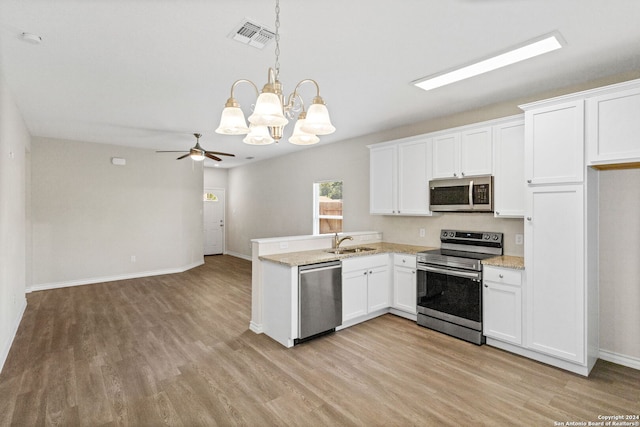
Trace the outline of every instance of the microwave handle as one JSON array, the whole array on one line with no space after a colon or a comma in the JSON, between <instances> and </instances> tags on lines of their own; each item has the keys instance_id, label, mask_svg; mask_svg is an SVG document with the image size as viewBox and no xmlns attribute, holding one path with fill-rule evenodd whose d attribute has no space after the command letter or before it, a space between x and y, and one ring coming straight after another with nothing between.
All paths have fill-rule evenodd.
<instances>
[{"instance_id":1,"label":"microwave handle","mask_svg":"<svg viewBox=\"0 0 640 427\"><path fill-rule=\"evenodd\" d=\"M469 199L469 203L470 207L473 207L474 203L473 202L473 189L474 183L472 179L469 184L469 193L468 195Z\"/></svg>"}]
</instances>

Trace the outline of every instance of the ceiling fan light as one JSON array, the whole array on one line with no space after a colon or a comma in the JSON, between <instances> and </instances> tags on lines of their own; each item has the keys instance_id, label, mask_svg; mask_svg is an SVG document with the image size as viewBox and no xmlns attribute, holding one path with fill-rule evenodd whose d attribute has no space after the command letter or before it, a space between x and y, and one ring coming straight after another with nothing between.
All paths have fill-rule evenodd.
<instances>
[{"instance_id":1,"label":"ceiling fan light","mask_svg":"<svg viewBox=\"0 0 640 427\"><path fill-rule=\"evenodd\" d=\"M283 113L283 107L279 96L274 93L268 92L262 92L257 99L254 112L248 119L251 124L258 126L270 126L274 127L279 126L285 126L288 122Z\"/></svg>"},{"instance_id":2,"label":"ceiling fan light","mask_svg":"<svg viewBox=\"0 0 640 427\"><path fill-rule=\"evenodd\" d=\"M197 161L203 161L205 158L204 153L199 153L195 152L197 153L191 153L190 156L192 160Z\"/></svg>"},{"instance_id":3,"label":"ceiling fan light","mask_svg":"<svg viewBox=\"0 0 640 427\"><path fill-rule=\"evenodd\" d=\"M328 111L325 104L323 103L321 98L316 97L313 104L309 107L305 121L301 126L302 131L316 135L325 135L333 133L336 129L331 123Z\"/></svg>"},{"instance_id":4,"label":"ceiling fan light","mask_svg":"<svg viewBox=\"0 0 640 427\"><path fill-rule=\"evenodd\" d=\"M305 124L306 118L306 112L301 112L296 122L293 133L288 140L291 143L297 145L311 145L317 143L320 139L314 134L309 133L305 132L300 128Z\"/></svg>"},{"instance_id":5,"label":"ceiling fan light","mask_svg":"<svg viewBox=\"0 0 640 427\"><path fill-rule=\"evenodd\" d=\"M215 131L216 133L228 135L237 135L249 133L249 129L246 124L244 114L239 107L225 107L222 112L219 126Z\"/></svg>"},{"instance_id":6,"label":"ceiling fan light","mask_svg":"<svg viewBox=\"0 0 640 427\"><path fill-rule=\"evenodd\" d=\"M250 127L250 131L248 135L243 139L243 142L250 145L267 145L272 144L275 140L270 136L269 129L265 126L257 126L252 124Z\"/></svg>"}]
</instances>

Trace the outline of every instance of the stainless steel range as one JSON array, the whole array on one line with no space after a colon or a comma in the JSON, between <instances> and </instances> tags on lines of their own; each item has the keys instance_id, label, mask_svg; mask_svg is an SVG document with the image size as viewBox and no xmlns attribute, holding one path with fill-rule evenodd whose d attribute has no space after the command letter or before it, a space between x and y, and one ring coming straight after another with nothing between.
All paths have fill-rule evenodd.
<instances>
[{"instance_id":1,"label":"stainless steel range","mask_svg":"<svg viewBox=\"0 0 640 427\"><path fill-rule=\"evenodd\" d=\"M440 235L441 245L440 249L421 252L417 254L417 323L422 326L480 345L486 341L482 333L482 260L488 258L503 254L503 233L442 230Z\"/></svg>"}]
</instances>

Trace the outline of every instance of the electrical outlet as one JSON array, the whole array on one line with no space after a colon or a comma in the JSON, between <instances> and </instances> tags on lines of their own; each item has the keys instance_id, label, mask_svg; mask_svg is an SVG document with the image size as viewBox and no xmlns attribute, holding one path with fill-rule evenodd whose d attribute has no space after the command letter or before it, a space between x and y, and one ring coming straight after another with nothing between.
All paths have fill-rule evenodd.
<instances>
[{"instance_id":1,"label":"electrical outlet","mask_svg":"<svg viewBox=\"0 0 640 427\"><path fill-rule=\"evenodd\" d=\"M421 237L425 237L425 230L424 228L420 228L419 231L419 236Z\"/></svg>"},{"instance_id":2,"label":"electrical outlet","mask_svg":"<svg viewBox=\"0 0 640 427\"><path fill-rule=\"evenodd\" d=\"M515 241L516 245L523 245L523 234L516 234L515 237Z\"/></svg>"},{"instance_id":3,"label":"electrical outlet","mask_svg":"<svg viewBox=\"0 0 640 427\"><path fill-rule=\"evenodd\" d=\"M131 257L131 262L134 263L136 262L136 257L137 256L133 255Z\"/></svg>"},{"instance_id":4,"label":"electrical outlet","mask_svg":"<svg viewBox=\"0 0 640 427\"><path fill-rule=\"evenodd\" d=\"M280 242L279 246L281 250L282 249L287 249L289 247L288 242Z\"/></svg>"}]
</instances>

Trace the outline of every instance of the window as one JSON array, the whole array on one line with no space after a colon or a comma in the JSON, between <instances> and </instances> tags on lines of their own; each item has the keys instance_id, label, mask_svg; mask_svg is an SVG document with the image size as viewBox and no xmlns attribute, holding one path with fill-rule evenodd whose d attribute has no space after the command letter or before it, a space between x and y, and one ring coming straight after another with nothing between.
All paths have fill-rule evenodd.
<instances>
[{"instance_id":1,"label":"window","mask_svg":"<svg viewBox=\"0 0 640 427\"><path fill-rule=\"evenodd\" d=\"M314 193L314 217L313 234L330 234L342 232L343 224L343 210L342 189L343 185L342 181L326 181L314 183L313 189Z\"/></svg>"}]
</instances>

